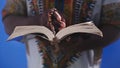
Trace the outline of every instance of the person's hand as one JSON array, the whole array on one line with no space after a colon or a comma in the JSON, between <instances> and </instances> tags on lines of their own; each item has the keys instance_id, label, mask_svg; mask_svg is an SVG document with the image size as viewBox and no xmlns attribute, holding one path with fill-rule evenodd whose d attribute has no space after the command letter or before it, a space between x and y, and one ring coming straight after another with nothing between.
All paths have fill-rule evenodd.
<instances>
[{"instance_id":1,"label":"person's hand","mask_svg":"<svg viewBox=\"0 0 120 68\"><path fill-rule=\"evenodd\" d=\"M58 12L54 7L52 10L51 8L49 12L48 13L48 25L52 31L56 31L56 32L62 29L63 28L67 27L66 26L65 20L62 15L61 16L59 12L58 14Z\"/></svg>"},{"instance_id":2,"label":"person's hand","mask_svg":"<svg viewBox=\"0 0 120 68\"><path fill-rule=\"evenodd\" d=\"M56 17L56 21L57 20L61 27L61 29L65 27L66 27L65 20L58 12L54 7L53 9L50 9L53 11L53 15Z\"/></svg>"}]
</instances>

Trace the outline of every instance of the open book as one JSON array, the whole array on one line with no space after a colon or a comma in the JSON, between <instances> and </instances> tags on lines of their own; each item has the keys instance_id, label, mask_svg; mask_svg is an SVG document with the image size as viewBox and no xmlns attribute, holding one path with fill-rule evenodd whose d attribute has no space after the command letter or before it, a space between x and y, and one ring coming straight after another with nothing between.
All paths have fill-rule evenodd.
<instances>
[{"instance_id":1,"label":"open book","mask_svg":"<svg viewBox=\"0 0 120 68\"><path fill-rule=\"evenodd\" d=\"M101 31L92 23L92 21L88 22L87 22L73 25L69 26L65 28L64 28L57 33L58 34L53 34L53 32L46 27L42 26L17 26L13 32L8 39L9 40L10 40L17 37L22 36L33 33L37 33L44 34L47 38L49 41L53 41L53 37L54 39L55 37L59 40L63 39L65 37L75 33L88 33L97 35L102 37L103 35Z\"/></svg>"}]
</instances>

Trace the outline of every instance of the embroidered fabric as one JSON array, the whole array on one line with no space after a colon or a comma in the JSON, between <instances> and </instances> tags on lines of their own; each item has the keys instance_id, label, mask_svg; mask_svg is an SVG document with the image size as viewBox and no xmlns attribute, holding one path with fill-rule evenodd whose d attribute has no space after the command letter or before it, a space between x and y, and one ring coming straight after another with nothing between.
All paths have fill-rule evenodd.
<instances>
[{"instance_id":1,"label":"embroidered fabric","mask_svg":"<svg viewBox=\"0 0 120 68\"><path fill-rule=\"evenodd\" d=\"M115 1L111 0L84 0L85 1L81 0L66 0L62 3L64 3L64 7L62 6L63 10L62 8L64 15L65 13L66 21L68 21L67 25L70 25L78 22L79 23L85 21L89 21L91 18L92 15L92 20L95 21L95 22L97 25L104 23L115 25L115 26L120 27L120 22L119 24L120 17L119 17L120 15L119 10L120 4L119 6L120 1L118 0L113 0ZM55 7L54 4L57 5L53 2L58 0L35 0L31 1L33 0L27 0L29 1L29 7L31 7L31 10L26 7L26 0L6 0L6 4L4 8L3 7L2 15L5 20L5 16L6 17L10 15L19 15L24 16L31 15L26 11L28 10L32 12L30 13L41 14L44 10L48 10L47 9ZM31 3L32 6L30 6ZM93 10L93 14L92 12Z\"/></svg>"},{"instance_id":2,"label":"embroidered fabric","mask_svg":"<svg viewBox=\"0 0 120 68\"><path fill-rule=\"evenodd\" d=\"M69 25L82 22L88 21L92 19L93 20L94 20L98 25L100 21L101 25L102 23L106 23L111 24L116 26L120 26L120 9L119 11L120 3L119 5L120 1L118 0L113 0L115 1L111 0L106 0L103 2L97 2L99 1L103 1L101 0L83 0L85 1L81 0L67 0L63 3L65 4L64 11L64 13L67 19L67 25ZM27 1L23 0L7 0L7 2L5 8L4 8L2 13L3 17L4 17L11 14L16 15L23 15L28 16L26 15L33 16L38 14L42 14L43 13L45 9L49 9L49 7L54 7L54 0L26 0ZM46 47L47 51L50 55L48 56L49 55L44 55L44 57L45 61L49 61L46 63L44 63L45 68L53 67L48 65L52 65L56 66L56 64L51 64L50 60L51 58L53 62L56 62L56 59L55 60L53 56L49 56L51 55L50 49L49 51L49 47ZM73 53L75 55L73 55L68 59L67 57L67 61L65 57L65 62L67 63L68 61L68 65L75 61L76 63L76 58L78 59L80 56L79 52ZM65 55L63 54L59 56L61 57L56 57L58 58L57 60ZM63 64L63 68L68 66L67 65L66 63L64 66ZM95 11L95 9L99 9L98 11ZM99 8L96 7L100 6L99 7ZM99 10L101 9L102 7L102 10ZM98 4L95 3L100 3ZM74 5L74 10L73 8ZM101 17L99 18L96 17ZM27 8L26 6L27 4ZM93 15L93 19L92 17ZM41 50L40 52L42 52ZM101 20L98 20L99 19ZM97 20L99 21L96 21Z\"/></svg>"}]
</instances>

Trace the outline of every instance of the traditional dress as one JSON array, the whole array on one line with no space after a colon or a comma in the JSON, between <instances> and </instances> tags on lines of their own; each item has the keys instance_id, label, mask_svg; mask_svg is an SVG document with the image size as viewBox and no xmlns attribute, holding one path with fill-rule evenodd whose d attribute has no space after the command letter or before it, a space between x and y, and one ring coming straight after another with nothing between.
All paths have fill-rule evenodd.
<instances>
[{"instance_id":1,"label":"traditional dress","mask_svg":"<svg viewBox=\"0 0 120 68\"><path fill-rule=\"evenodd\" d=\"M117 27L120 28L120 7L120 0L7 0L6 6L5 7L2 12L3 18L4 20L7 16L11 15L28 16L32 16L36 15L41 14L48 9L56 7L61 13L63 13L67 22L67 26L74 24L75 24L88 21L94 21L94 24L98 26L108 24L115 26L117 29ZM100 62L99 63L101 56L101 52L97 50L93 50L83 51L83 52L79 54L79 52L76 53L72 52L70 52L76 54L74 55L69 55L71 56L67 59L68 61L64 64L61 63L60 66L56 66L56 64L54 63L50 63L48 57L46 56L42 56L44 55L43 52L39 52L38 48L38 45L36 41L40 41L34 38L36 36L32 35L29 35L24 38L28 40L26 45L28 49L27 53L28 63L28 68L64 68L99 68ZM62 57L61 61L63 59Z\"/></svg>"}]
</instances>

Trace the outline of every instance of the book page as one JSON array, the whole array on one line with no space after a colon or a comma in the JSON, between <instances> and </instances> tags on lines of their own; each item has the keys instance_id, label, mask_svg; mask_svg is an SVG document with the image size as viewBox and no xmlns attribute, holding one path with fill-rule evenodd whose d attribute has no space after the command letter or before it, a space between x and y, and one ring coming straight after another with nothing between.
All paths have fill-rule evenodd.
<instances>
[{"instance_id":1,"label":"book page","mask_svg":"<svg viewBox=\"0 0 120 68\"><path fill-rule=\"evenodd\" d=\"M29 34L34 33L40 33L45 35L49 38L47 39L51 41L52 39L53 41L54 35L52 31L51 31L47 28L43 26L17 26L14 31L10 36L8 39L9 40L10 40L17 37Z\"/></svg>"},{"instance_id":2,"label":"book page","mask_svg":"<svg viewBox=\"0 0 120 68\"><path fill-rule=\"evenodd\" d=\"M59 39L65 38L64 37L74 33L88 33L98 35L102 37L103 35L101 31L91 22L85 22L87 23L82 23L73 25L63 29L56 34L56 37Z\"/></svg>"}]
</instances>

